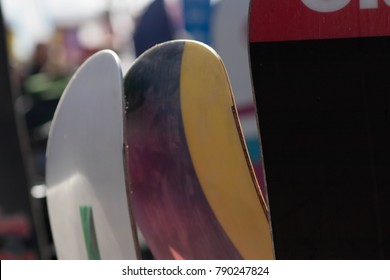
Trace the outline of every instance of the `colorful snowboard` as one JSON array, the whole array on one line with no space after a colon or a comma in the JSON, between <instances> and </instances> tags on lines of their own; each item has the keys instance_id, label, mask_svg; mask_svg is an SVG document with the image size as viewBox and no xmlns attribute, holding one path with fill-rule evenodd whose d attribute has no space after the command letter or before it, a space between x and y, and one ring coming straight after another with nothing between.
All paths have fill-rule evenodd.
<instances>
[{"instance_id":1,"label":"colorful snowboard","mask_svg":"<svg viewBox=\"0 0 390 280\"><path fill-rule=\"evenodd\" d=\"M221 60L214 51L202 44L191 41L174 41L158 45L151 49L138 58L125 77L125 83L127 136L129 156L129 171L134 199L134 210L136 219L156 259L273 259L273 248L268 218L268 211L256 180L243 138L232 93L226 71Z\"/></svg>"},{"instance_id":2,"label":"colorful snowboard","mask_svg":"<svg viewBox=\"0 0 390 280\"><path fill-rule=\"evenodd\" d=\"M326 0L252 0L250 12L250 57L261 136L271 212L276 259L390 259L390 205L388 201L390 194L390 109L390 85L388 77L388 67L390 60L390 30L388 22L390 15L390 1Z\"/></svg>"},{"instance_id":3,"label":"colorful snowboard","mask_svg":"<svg viewBox=\"0 0 390 280\"><path fill-rule=\"evenodd\" d=\"M65 90L55 114L48 141L46 178L48 190L47 195L49 214L56 250L59 259L137 259L137 243L135 227L132 223L127 198L130 192L126 187L126 175L125 164L123 78L118 57L112 51L101 51L90 58L81 66L72 79Z\"/></svg>"}]
</instances>

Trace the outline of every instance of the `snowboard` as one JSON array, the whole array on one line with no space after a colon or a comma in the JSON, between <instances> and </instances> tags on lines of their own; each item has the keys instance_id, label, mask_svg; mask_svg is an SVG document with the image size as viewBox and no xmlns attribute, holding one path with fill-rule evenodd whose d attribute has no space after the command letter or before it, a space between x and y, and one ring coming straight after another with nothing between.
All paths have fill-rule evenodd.
<instances>
[{"instance_id":1,"label":"snowboard","mask_svg":"<svg viewBox=\"0 0 390 280\"><path fill-rule=\"evenodd\" d=\"M273 259L273 247L268 216L268 210L256 179L243 136L229 80L221 59L212 49L199 42L178 40L157 45L146 52L137 59L125 76L126 120L129 168L129 172L133 194L133 207L136 220L155 258L160 259Z\"/></svg>"},{"instance_id":2,"label":"snowboard","mask_svg":"<svg viewBox=\"0 0 390 280\"><path fill-rule=\"evenodd\" d=\"M389 115L390 86L387 73L390 56L389 1L326 0L252 0L250 11L250 59L267 182L276 259L390 259L390 206L388 199L390 192L390 142Z\"/></svg>"},{"instance_id":3,"label":"snowboard","mask_svg":"<svg viewBox=\"0 0 390 280\"><path fill-rule=\"evenodd\" d=\"M118 56L112 51L104 50L93 55L78 69L65 89L55 113L48 139L46 169L47 198L50 222L58 259L138 259L138 241L132 217L131 209L128 205L131 195L127 177L124 124L123 77Z\"/></svg>"}]
</instances>

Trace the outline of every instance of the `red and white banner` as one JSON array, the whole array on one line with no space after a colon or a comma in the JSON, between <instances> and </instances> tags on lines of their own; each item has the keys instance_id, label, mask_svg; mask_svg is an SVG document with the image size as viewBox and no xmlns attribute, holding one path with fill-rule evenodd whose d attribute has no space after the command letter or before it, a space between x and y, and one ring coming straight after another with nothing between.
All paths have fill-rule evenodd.
<instances>
[{"instance_id":1,"label":"red and white banner","mask_svg":"<svg viewBox=\"0 0 390 280\"><path fill-rule=\"evenodd\" d=\"M390 36L390 0L252 0L250 20L251 27L250 38L250 42L257 42L299 40L364 37L381 36Z\"/></svg>"}]
</instances>

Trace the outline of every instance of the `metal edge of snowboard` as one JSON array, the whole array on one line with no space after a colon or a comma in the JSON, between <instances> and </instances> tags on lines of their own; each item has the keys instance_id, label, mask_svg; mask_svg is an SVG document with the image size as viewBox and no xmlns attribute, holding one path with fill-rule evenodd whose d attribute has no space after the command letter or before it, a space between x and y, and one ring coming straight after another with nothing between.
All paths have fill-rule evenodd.
<instances>
[{"instance_id":1,"label":"metal edge of snowboard","mask_svg":"<svg viewBox=\"0 0 390 280\"><path fill-rule=\"evenodd\" d=\"M266 197L266 190L259 135L256 112L252 90L248 52L248 13L250 0L246 0L241 2L234 0L226 0L217 3L214 7L212 26L213 42L212 46L221 57L227 70L235 97L235 102L237 107L241 125L251 160L260 186L264 197Z\"/></svg>"}]
</instances>

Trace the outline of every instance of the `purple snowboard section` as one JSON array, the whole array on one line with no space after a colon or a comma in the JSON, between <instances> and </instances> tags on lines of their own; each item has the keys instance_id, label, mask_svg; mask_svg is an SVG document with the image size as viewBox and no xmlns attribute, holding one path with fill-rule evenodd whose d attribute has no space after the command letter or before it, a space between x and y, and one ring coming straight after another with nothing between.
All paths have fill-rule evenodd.
<instances>
[{"instance_id":1,"label":"purple snowboard section","mask_svg":"<svg viewBox=\"0 0 390 280\"><path fill-rule=\"evenodd\" d=\"M185 42L175 42L156 47L139 58L125 77L125 93L127 100L127 111L126 116L129 159L129 171L131 180L132 198L137 222L152 252L157 259L242 259L222 228L207 201L195 172L185 138L180 106L180 79L181 63Z\"/></svg>"}]
</instances>

